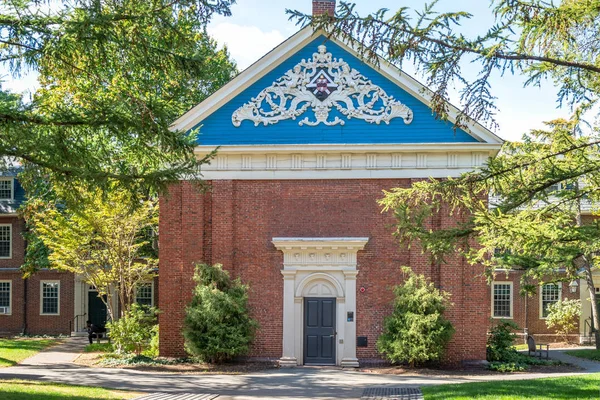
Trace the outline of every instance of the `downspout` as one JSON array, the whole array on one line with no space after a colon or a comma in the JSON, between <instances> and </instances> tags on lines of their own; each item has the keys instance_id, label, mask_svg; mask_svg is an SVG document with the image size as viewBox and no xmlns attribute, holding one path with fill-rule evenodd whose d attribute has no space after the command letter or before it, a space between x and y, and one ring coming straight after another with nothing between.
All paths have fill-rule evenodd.
<instances>
[{"instance_id":1,"label":"downspout","mask_svg":"<svg viewBox=\"0 0 600 400\"><path fill-rule=\"evenodd\" d=\"M23 325L21 333L21 335L26 335L27 333L27 309L28 289L28 285L29 277L28 279L27 277L23 279L23 287L24 285L23 292Z\"/></svg>"},{"instance_id":2,"label":"downspout","mask_svg":"<svg viewBox=\"0 0 600 400\"><path fill-rule=\"evenodd\" d=\"M525 311L524 309L525 314L525 318L524 322L525 328L525 334L524 343L527 343L527 337L529 336L528 323L528 307L529 295L527 292L525 295Z\"/></svg>"}]
</instances>

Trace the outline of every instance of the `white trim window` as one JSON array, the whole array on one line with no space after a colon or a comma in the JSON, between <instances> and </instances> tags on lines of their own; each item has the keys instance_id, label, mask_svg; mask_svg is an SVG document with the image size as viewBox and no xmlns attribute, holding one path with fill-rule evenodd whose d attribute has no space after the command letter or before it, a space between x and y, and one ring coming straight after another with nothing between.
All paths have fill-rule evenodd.
<instances>
[{"instance_id":1,"label":"white trim window","mask_svg":"<svg viewBox=\"0 0 600 400\"><path fill-rule=\"evenodd\" d=\"M0 280L0 315L12 315L12 280Z\"/></svg>"},{"instance_id":2,"label":"white trim window","mask_svg":"<svg viewBox=\"0 0 600 400\"><path fill-rule=\"evenodd\" d=\"M40 281L40 315L60 315L60 281Z\"/></svg>"},{"instance_id":3,"label":"white trim window","mask_svg":"<svg viewBox=\"0 0 600 400\"><path fill-rule=\"evenodd\" d=\"M14 179L12 178L4 178L0 177L0 200L14 200Z\"/></svg>"},{"instance_id":4,"label":"white trim window","mask_svg":"<svg viewBox=\"0 0 600 400\"><path fill-rule=\"evenodd\" d=\"M492 318L506 318L510 319L513 318L513 282L494 282L492 285Z\"/></svg>"},{"instance_id":5,"label":"white trim window","mask_svg":"<svg viewBox=\"0 0 600 400\"><path fill-rule=\"evenodd\" d=\"M552 283L542 285L540 288L540 319L546 319L549 313L548 310L548 306L556 303L561 300L561 295L562 289L560 284Z\"/></svg>"},{"instance_id":6,"label":"white trim window","mask_svg":"<svg viewBox=\"0 0 600 400\"><path fill-rule=\"evenodd\" d=\"M0 224L0 259L12 259L12 224Z\"/></svg>"},{"instance_id":7,"label":"white trim window","mask_svg":"<svg viewBox=\"0 0 600 400\"><path fill-rule=\"evenodd\" d=\"M153 307L154 303L154 282L148 283L142 283L137 285L136 292L136 303L142 306Z\"/></svg>"}]
</instances>

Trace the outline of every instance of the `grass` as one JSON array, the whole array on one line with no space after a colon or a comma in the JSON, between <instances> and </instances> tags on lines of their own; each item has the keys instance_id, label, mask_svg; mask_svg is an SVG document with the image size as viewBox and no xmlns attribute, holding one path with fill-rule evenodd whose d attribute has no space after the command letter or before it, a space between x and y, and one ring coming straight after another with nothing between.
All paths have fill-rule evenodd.
<instances>
[{"instance_id":1,"label":"grass","mask_svg":"<svg viewBox=\"0 0 600 400\"><path fill-rule=\"evenodd\" d=\"M517 351L524 350L528 350L528 345L526 344L518 344L513 346Z\"/></svg>"},{"instance_id":2,"label":"grass","mask_svg":"<svg viewBox=\"0 0 600 400\"><path fill-rule=\"evenodd\" d=\"M11 380L6 381L0 381L0 398L3 400L27 400L31 399L42 400L91 400L96 399L100 400L109 399L131 399L135 397L139 397L142 393L120 391L91 387L76 386L35 381Z\"/></svg>"},{"instance_id":3,"label":"grass","mask_svg":"<svg viewBox=\"0 0 600 400\"><path fill-rule=\"evenodd\" d=\"M565 355L566 354L577 357L596 361L600 361L600 350L590 349L584 349L580 350L575 350L565 351Z\"/></svg>"},{"instance_id":4,"label":"grass","mask_svg":"<svg viewBox=\"0 0 600 400\"><path fill-rule=\"evenodd\" d=\"M110 353L114 351L112 344L108 343L93 343L95 344L91 344L87 345L84 349L84 352L97 352Z\"/></svg>"},{"instance_id":5,"label":"grass","mask_svg":"<svg viewBox=\"0 0 600 400\"><path fill-rule=\"evenodd\" d=\"M535 380L520 380L487 382L445 385L422 387L425 400L466 400L470 399L487 400L513 400L536 399L571 400L596 399L600 398L600 374L591 374L568 377L539 379Z\"/></svg>"},{"instance_id":6,"label":"grass","mask_svg":"<svg viewBox=\"0 0 600 400\"><path fill-rule=\"evenodd\" d=\"M59 339L42 339L20 338L13 339L0 339L0 367L7 367L15 365L25 359L34 355L42 350L59 342Z\"/></svg>"}]
</instances>

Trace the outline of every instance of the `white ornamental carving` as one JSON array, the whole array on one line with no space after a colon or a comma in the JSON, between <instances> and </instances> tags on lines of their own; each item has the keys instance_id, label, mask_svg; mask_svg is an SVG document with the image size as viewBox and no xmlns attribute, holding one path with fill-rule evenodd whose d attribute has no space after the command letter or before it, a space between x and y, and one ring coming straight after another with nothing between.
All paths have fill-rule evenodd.
<instances>
[{"instance_id":1,"label":"white ornamental carving","mask_svg":"<svg viewBox=\"0 0 600 400\"><path fill-rule=\"evenodd\" d=\"M412 110L386 93L382 88L374 84L355 69L353 69L342 59L333 58L332 54L327 52L326 47L322 44L308 61L304 59L271 85L233 113L232 120L234 126L239 127L244 120L253 121L255 126L275 124L283 120L295 120L310 108L314 112L316 120L312 121L307 117L299 121L299 125L315 126L322 123L329 126L344 125L345 121L337 116L332 120L328 119L332 109L336 109L348 119L356 118L371 123L379 124L383 122L387 124L394 118L402 118L406 124L411 124L413 117Z\"/></svg>"}]
</instances>

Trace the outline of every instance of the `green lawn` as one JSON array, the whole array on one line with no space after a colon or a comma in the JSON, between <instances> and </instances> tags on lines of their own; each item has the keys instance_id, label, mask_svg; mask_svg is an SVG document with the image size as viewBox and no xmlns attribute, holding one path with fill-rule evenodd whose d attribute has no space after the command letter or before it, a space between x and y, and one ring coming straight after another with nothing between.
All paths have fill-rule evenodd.
<instances>
[{"instance_id":1,"label":"green lawn","mask_svg":"<svg viewBox=\"0 0 600 400\"><path fill-rule=\"evenodd\" d=\"M45 339L23 338L18 338L14 339L0 339L0 367L5 367L12 366L46 348L59 342L59 339Z\"/></svg>"},{"instance_id":2,"label":"green lawn","mask_svg":"<svg viewBox=\"0 0 600 400\"><path fill-rule=\"evenodd\" d=\"M600 350L590 349L583 349L581 350L577 350L565 351L566 354L577 357L596 361L600 361Z\"/></svg>"},{"instance_id":3,"label":"green lawn","mask_svg":"<svg viewBox=\"0 0 600 400\"><path fill-rule=\"evenodd\" d=\"M78 400L113 399L131 399L140 396L142 393L128 392L89 387L67 385L34 381L10 380L4 381L0 380L0 399L5 400L28 400L32 399L39 400Z\"/></svg>"},{"instance_id":4,"label":"green lawn","mask_svg":"<svg viewBox=\"0 0 600 400\"><path fill-rule=\"evenodd\" d=\"M516 344L518 345L514 345L515 349L519 351L520 350L528 350L528 345L526 344Z\"/></svg>"},{"instance_id":5,"label":"green lawn","mask_svg":"<svg viewBox=\"0 0 600 400\"><path fill-rule=\"evenodd\" d=\"M539 399L569 400L600 399L600 374L590 374L571 377L551 378L531 380L502 381L432 386L422 388L426 400L466 400L470 399L487 400L506 400Z\"/></svg>"},{"instance_id":6,"label":"green lawn","mask_svg":"<svg viewBox=\"0 0 600 400\"><path fill-rule=\"evenodd\" d=\"M95 344L91 344L87 345L84 349L84 352L100 352L109 353L114 351L112 344L108 343L93 343Z\"/></svg>"}]
</instances>

